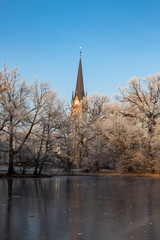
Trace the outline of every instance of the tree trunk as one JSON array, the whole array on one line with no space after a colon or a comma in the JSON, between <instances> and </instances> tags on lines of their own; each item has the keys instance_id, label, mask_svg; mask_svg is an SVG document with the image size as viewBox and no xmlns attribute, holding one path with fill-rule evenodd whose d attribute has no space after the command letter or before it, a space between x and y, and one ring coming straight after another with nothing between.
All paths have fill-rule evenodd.
<instances>
[{"instance_id":1,"label":"tree trunk","mask_svg":"<svg viewBox=\"0 0 160 240\"><path fill-rule=\"evenodd\" d=\"M40 162L36 161L36 167L35 165L34 175L37 175L38 171L38 167L39 163Z\"/></svg>"},{"instance_id":2,"label":"tree trunk","mask_svg":"<svg viewBox=\"0 0 160 240\"><path fill-rule=\"evenodd\" d=\"M36 161L36 167L35 165L34 175L37 175L38 173L38 169L40 160L40 156L42 153L42 148L44 140L45 126L45 125L44 123L43 129L42 136L39 149L38 154Z\"/></svg>"},{"instance_id":3,"label":"tree trunk","mask_svg":"<svg viewBox=\"0 0 160 240\"><path fill-rule=\"evenodd\" d=\"M41 163L41 165L39 169L38 175L41 175L42 169L43 171L44 163Z\"/></svg>"},{"instance_id":4,"label":"tree trunk","mask_svg":"<svg viewBox=\"0 0 160 240\"><path fill-rule=\"evenodd\" d=\"M82 166L82 150L80 149L78 153L78 164L80 170Z\"/></svg>"},{"instance_id":5,"label":"tree trunk","mask_svg":"<svg viewBox=\"0 0 160 240\"><path fill-rule=\"evenodd\" d=\"M147 159L147 168L149 172L152 172L153 168L152 170L152 149L151 145L152 139L152 128L149 128L148 133L148 144L147 149L148 147L147 152L147 156L148 154Z\"/></svg>"},{"instance_id":6,"label":"tree trunk","mask_svg":"<svg viewBox=\"0 0 160 240\"><path fill-rule=\"evenodd\" d=\"M15 173L14 171L13 162L14 157L12 156L10 156L9 159L9 165L7 175L11 175Z\"/></svg>"},{"instance_id":7,"label":"tree trunk","mask_svg":"<svg viewBox=\"0 0 160 240\"><path fill-rule=\"evenodd\" d=\"M9 146L9 162L8 171L7 175L11 175L15 173L14 170L13 164L14 156L13 141L13 128L12 119L12 115L10 118L10 131Z\"/></svg>"}]
</instances>

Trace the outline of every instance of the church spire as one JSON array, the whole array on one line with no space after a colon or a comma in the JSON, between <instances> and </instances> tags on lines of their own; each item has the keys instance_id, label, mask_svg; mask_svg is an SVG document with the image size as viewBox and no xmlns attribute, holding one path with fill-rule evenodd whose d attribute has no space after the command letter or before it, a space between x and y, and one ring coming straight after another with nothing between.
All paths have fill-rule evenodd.
<instances>
[{"instance_id":1,"label":"church spire","mask_svg":"<svg viewBox=\"0 0 160 240\"><path fill-rule=\"evenodd\" d=\"M81 46L80 48L80 55L78 71L77 77L76 88L74 93L72 93L71 109L72 115L73 117L73 118L78 116L84 118L85 117L84 110L84 104L83 99L85 96L83 80L82 66L81 59ZM72 113L76 113L76 114L74 114ZM77 112L78 114L77 116Z\"/></svg>"},{"instance_id":2,"label":"church spire","mask_svg":"<svg viewBox=\"0 0 160 240\"><path fill-rule=\"evenodd\" d=\"M75 93L75 97L77 96L79 100L80 101L81 101L85 94L84 93L83 75L82 70L81 55L81 46L80 48L80 56L79 65L77 78L76 89Z\"/></svg>"}]
</instances>

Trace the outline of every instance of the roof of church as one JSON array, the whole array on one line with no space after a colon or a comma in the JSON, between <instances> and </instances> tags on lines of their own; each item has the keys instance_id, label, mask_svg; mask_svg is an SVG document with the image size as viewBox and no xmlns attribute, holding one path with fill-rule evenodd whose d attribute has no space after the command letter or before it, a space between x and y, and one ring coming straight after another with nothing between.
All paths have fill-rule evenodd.
<instances>
[{"instance_id":1,"label":"roof of church","mask_svg":"<svg viewBox=\"0 0 160 240\"><path fill-rule=\"evenodd\" d=\"M77 96L79 100L83 100L82 99L85 95L84 90L83 77L82 68L81 57L81 53L80 51L80 56L79 65L77 79L76 88L74 98L74 100L76 96Z\"/></svg>"}]
</instances>

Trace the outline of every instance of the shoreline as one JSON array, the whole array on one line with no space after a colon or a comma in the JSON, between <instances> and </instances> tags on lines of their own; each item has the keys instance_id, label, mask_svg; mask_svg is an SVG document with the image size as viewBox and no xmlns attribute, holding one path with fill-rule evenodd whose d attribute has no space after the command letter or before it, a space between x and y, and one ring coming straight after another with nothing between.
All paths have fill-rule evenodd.
<instances>
[{"instance_id":1,"label":"shoreline","mask_svg":"<svg viewBox=\"0 0 160 240\"><path fill-rule=\"evenodd\" d=\"M103 176L105 177L109 176L118 177L116 176L123 177L145 177L156 178L160 178L160 174L156 173L119 173L113 172L115 173L107 172L106 173L100 172L93 173L71 172L70 173L64 172L56 172L54 173L49 175L49 174L36 175L28 174L18 174L8 175L5 173L0 173L0 179L21 178L49 178L53 177L68 176L83 176L85 177L90 176L94 177L101 176L99 177Z\"/></svg>"}]
</instances>

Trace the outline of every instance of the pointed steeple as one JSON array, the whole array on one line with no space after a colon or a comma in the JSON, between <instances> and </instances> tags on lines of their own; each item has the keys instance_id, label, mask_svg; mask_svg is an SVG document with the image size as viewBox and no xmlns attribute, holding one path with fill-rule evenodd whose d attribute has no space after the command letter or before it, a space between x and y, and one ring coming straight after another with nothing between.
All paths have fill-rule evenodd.
<instances>
[{"instance_id":1,"label":"pointed steeple","mask_svg":"<svg viewBox=\"0 0 160 240\"><path fill-rule=\"evenodd\" d=\"M82 70L81 55L81 46L80 49L80 56L79 65L77 79L75 94L74 98L75 97L77 96L80 102L85 95L84 91L83 76Z\"/></svg>"}]
</instances>

